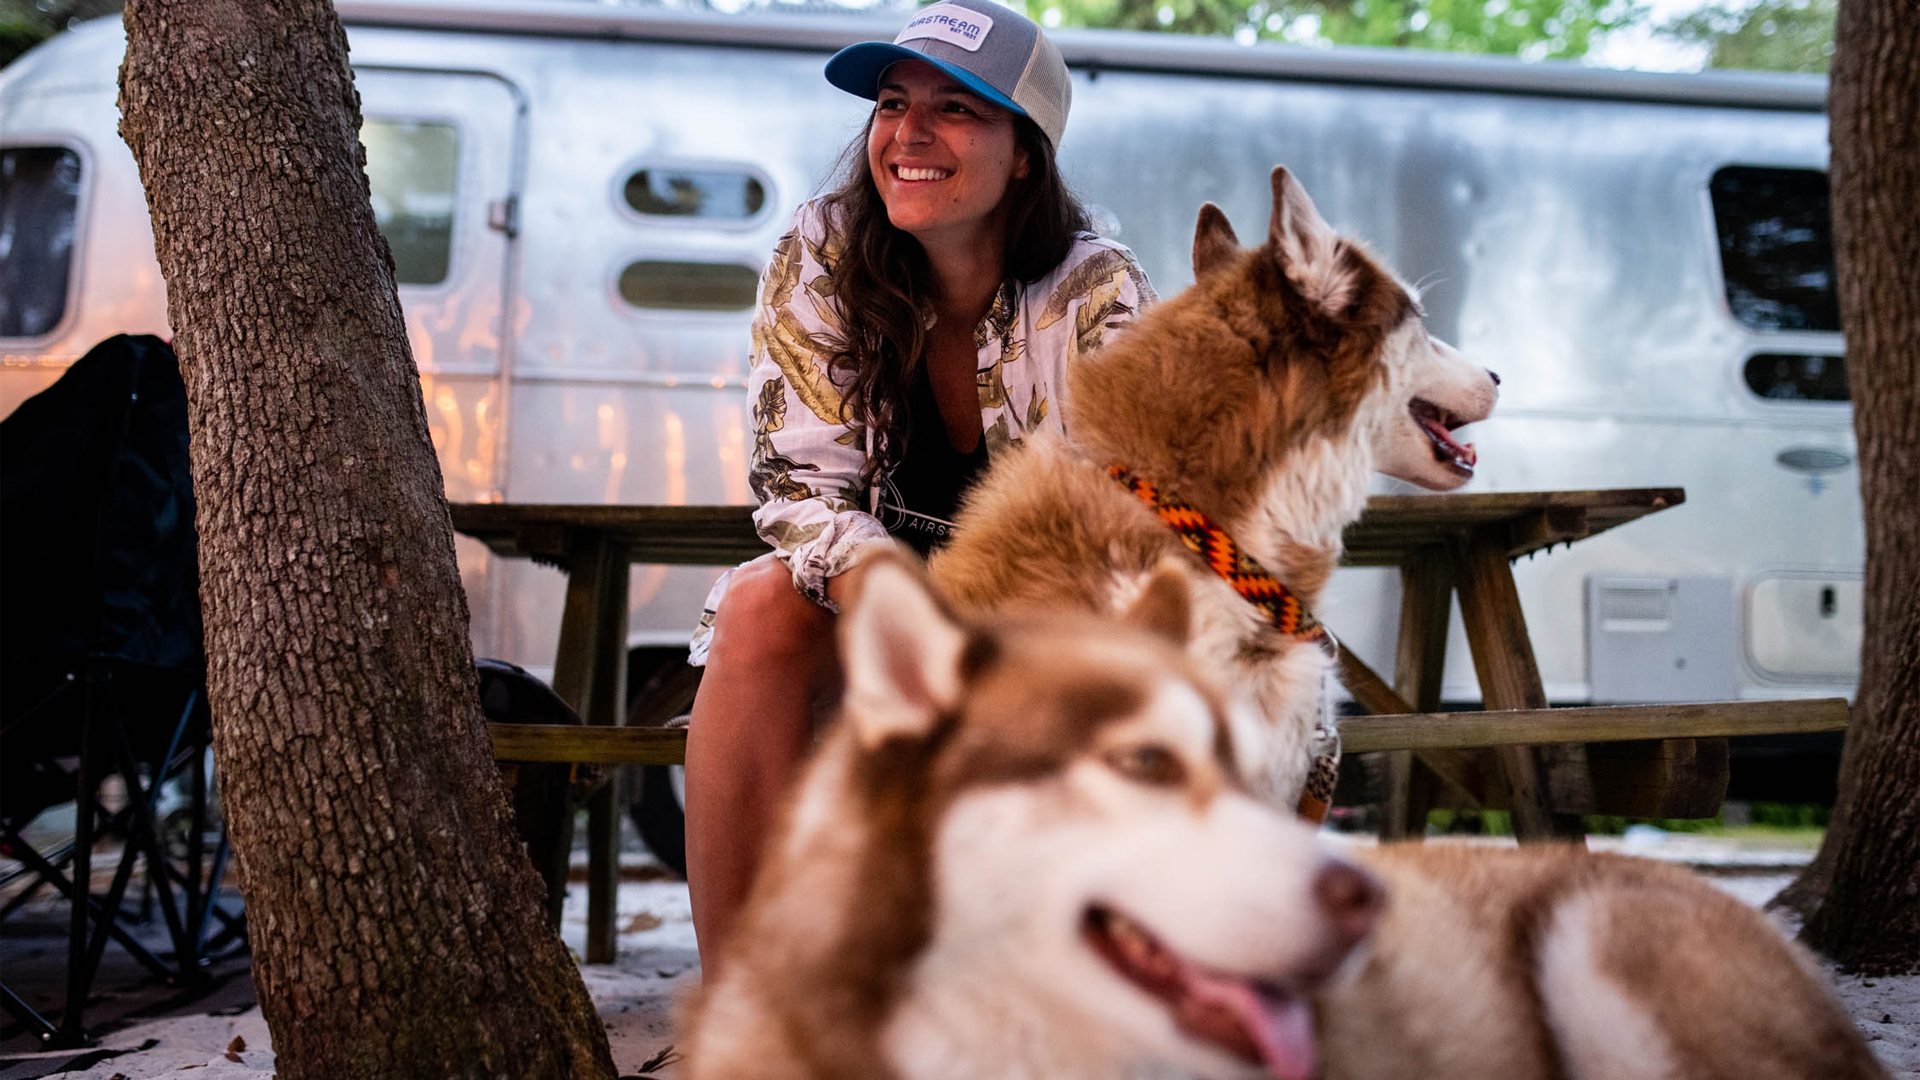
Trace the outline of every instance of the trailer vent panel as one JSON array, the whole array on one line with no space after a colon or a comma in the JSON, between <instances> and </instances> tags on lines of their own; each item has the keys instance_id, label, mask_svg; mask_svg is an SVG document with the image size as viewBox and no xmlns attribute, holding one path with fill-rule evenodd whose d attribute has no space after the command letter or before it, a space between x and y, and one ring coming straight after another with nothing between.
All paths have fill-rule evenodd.
<instances>
[{"instance_id":1,"label":"trailer vent panel","mask_svg":"<svg viewBox=\"0 0 1920 1080\"><path fill-rule=\"evenodd\" d=\"M1587 578L1587 621L1589 680L1594 704L1616 704L1729 700L1738 696L1740 669L1735 597L1732 579L1703 577L1659 577L1595 574Z\"/></svg>"},{"instance_id":2,"label":"trailer vent panel","mask_svg":"<svg viewBox=\"0 0 1920 1080\"><path fill-rule=\"evenodd\" d=\"M1651 583L1603 583L1599 590L1600 617L1602 629L1608 632L1665 632L1670 628L1673 590L1671 582L1664 579Z\"/></svg>"}]
</instances>

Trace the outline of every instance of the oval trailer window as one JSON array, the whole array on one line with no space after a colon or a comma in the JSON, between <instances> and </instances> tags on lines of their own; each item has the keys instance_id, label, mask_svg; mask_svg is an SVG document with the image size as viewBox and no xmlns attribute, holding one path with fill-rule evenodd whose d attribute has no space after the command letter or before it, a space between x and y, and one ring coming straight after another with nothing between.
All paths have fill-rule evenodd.
<instances>
[{"instance_id":1,"label":"oval trailer window","mask_svg":"<svg viewBox=\"0 0 1920 1080\"><path fill-rule=\"evenodd\" d=\"M766 187L758 177L746 172L721 169L699 169L648 167L636 170L626 180L622 193L627 205L640 214L663 217L744 220L755 217L766 204Z\"/></svg>"}]
</instances>

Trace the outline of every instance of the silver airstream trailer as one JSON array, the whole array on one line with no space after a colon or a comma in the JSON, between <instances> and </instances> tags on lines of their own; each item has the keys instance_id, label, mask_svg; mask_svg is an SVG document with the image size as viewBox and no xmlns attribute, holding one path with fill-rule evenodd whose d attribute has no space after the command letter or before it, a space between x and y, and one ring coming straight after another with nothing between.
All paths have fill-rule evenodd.
<instances>
[{"instance_id":1,"label":"silver airstream trailer","mask_svg":"<svg viewBox=\"0 0 1920 1080\"><path fill-rule=\"evenodd\" d=\"M1686 505L1517 567L1517 576L1549 698L1569 702L1850 693L1858 671L1863 535L1826 219L1824 80L1786 75L1669 76L1371 50L1312 50L1110 32L1059 32L1076 84L1063 170L1112 233L1135 250L1163 294L1184 287L1194 211L1210 199L1248 230L1266 219L1268 168L1289 164L1337 227L1369 239L1423 294L1433 328L1504 375L1502 406L1478 431L1480 491L1684 485ZM833 48L893 32L885 18L724 17L536 0L339 0L357 75L375 210L394 250L411 342L451 499L605 503L748 502L747 328L757 275L794 205L818 189L864 112L819 75ZM165 300L135 166L115 131L121 27L104 19L45 43L0 74L0 412L45 387L91 345L114 332L167 332ZM550 669L561 606L560 577L460 541L478 652ZM633 570L633 646L682 648L715 570L642 566ZM1390 671L1399 582L1384 570L1339 575L1324 617L1365 661ZM1444 695L1469 702L1479 695L1456 617Z\"/></svg>"}]
</instances>

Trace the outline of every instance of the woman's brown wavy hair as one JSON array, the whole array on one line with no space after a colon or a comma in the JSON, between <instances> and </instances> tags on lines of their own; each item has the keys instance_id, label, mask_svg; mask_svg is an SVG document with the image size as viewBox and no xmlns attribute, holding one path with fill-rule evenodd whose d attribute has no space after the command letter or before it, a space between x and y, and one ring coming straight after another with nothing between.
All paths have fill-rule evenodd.
<instances>
[{"instance_id":1,"label":"woman's brown wavy hair","mask_svg":"<svg viewBox=\"0 0 1920 1080\"><path fill-rule=\"evenodd\" d=\"M828 270L845 335L835 346L828 366L842 388L844 419L863 435L867 452L866 479L890 470L904 452L908 393L928 347L924 313L931 311L933 282L924 250L913 237L892 225L874 182L866 149L873 116L843 152L839 167L840 183L824 197L828 218L845 236L844 254ZM1016 141L1029 160L1028 177L1012 180L1004 197L1009 209L1005 223L1005 278L1026 284L1045 276L1065 259L1078 234L1090 230L1088 214L1060 177L1050 142L1030 118L1014 114Z\"/></svg>"}]
</instances>

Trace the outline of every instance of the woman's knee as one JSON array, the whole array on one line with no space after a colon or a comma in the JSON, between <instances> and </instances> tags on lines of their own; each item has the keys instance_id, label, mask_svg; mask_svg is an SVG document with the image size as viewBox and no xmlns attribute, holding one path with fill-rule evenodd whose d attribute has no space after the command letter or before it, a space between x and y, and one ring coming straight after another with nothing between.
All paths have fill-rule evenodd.
<instances>
[{"instance_id":1,"label":"woman's knee","mask_svg":"<svg viewBox=\"0 0 1920 1080\"><path fill-rule=\"evenodd\" d=\"M804 596L794 586L788 566L770 554L747 564L736 570L717 609L710 664L717 660L724 666L773 664L781 666L817 663L824 652L831 652L833 615Z\"/></svg>"}]
</instances>

